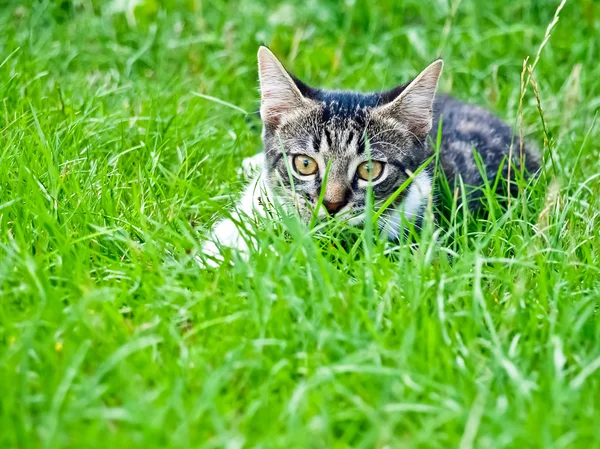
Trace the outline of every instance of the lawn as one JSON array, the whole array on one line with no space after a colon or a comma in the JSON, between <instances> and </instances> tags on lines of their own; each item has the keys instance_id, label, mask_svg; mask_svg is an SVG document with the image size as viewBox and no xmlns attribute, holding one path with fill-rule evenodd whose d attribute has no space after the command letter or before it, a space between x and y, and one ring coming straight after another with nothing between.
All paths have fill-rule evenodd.
<instances>
[{"instance_id":1,"label":"lawn","mask_svg":"<svg viewBox=\"0 0 600 449\"><path fill-rule=\"evenodd\" d=\"M420 0L279 2L203 0L156 1L31 0L1 2L0 20L0 448L7 448L445 448L600 448L600 127L596 121L600 105L600 5L594 0L567 1L543 46L560 0ZM388 244L374 239L371 230L356 233L349 245L339 245L337 233L312 231L292 221L257 228L258 246L246 262L233 253L219 269L201 268L195 260L210 225L228 209L244 184L237 172L243 158L260 150L256 53L259 45L267 44L291 70L312 85L373 91L406 82L439 55L446 61L440 89L493 110L540 147L546 165L538 180L503 209L489 196L488 214L469 216L458 210L441 226L426 225L414 244ZM534 77L522 65L528 56Z\"/></svg>"}]
</instances>

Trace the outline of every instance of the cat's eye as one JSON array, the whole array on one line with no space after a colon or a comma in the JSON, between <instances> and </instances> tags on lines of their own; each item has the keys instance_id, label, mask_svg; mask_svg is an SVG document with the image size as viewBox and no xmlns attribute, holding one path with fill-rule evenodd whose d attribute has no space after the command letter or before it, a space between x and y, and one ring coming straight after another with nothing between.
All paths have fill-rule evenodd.
<instances>
[{"instance_id":1,"label":"cat's eye","mask_svg":"<svg viewBox=\"0 0 600 449\"><path fill-rule=\"evenodd\" d=\"M312 158L308 156L304 155L296 155L293 160L295 170L301 175L306 176L315 174L318 170L318 165L316 161Z\"/></svg>"},{"instance_id":2,"label":"cat's eye","mask_svg":"<svg viewBox=\"0 0 600 449\"><path fill-rule=\"evenodd\" d=\"M364 180L376 180L382 174L384 165L382 162L376 161L367 161L360 164L357 169L357 173L358 177Z\"/></svg>"}]
</instances>

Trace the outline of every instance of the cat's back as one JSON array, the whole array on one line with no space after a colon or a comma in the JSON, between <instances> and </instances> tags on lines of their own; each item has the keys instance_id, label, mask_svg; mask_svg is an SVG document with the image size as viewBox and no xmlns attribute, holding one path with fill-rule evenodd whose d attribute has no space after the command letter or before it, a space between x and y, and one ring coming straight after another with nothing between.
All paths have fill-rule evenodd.
<instances>
[{"instance_id":1,"label":"cat's back","mask_svg":"<svg viewBox=\"0 0 600 449\"><path fill-rule=\"evenodd\" d=\"M506 178L507 172L507 166L506 161L512 144L513 147L513 160L516 166L520 168L520 149L519 138L510 126L493 114L482 107L460 101L448 95L441 94L436 96L433 108L434 112L432 129L430 133L433 143L437 141L440 122L442 127L440 153L441 164L448 179L452 181L460 175L466 185L475 186L481 186L483 182L480 170L477 166L473 152L474 148L479 154L483 162L488 179L493 180L498 172L500 164L504 164L502 172ZM540 157L536 150L525 144L523 158L526 170L529 174L534 174L540 168Z\"/></svg>"}]
</instances>

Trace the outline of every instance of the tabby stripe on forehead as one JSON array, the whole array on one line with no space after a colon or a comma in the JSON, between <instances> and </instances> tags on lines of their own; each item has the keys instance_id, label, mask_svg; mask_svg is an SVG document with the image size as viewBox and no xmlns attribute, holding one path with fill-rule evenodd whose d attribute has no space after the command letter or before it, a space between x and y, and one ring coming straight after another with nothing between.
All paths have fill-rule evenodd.
<instances>
[{"instance_id":1,"label":"tabby stripe on forehead","mask_svg":"<svg viewBox=\"0 0 600 449\"><path fill-rule=\"evenodd\" d=\"M366 146L365 142L367 137L365 132L362 132L361 136L358 140L357 146L357 150L356 151L358 155L364 154L366 150Z\"/></svg>"},{"instance_id":2,"label":"tabby stripe on forehead","mask_svg":"<svg viewBox=\"0 0 600 449\"><path fill-rule=\"evenodd\" d=\"M312 146L314 151L318 153L320 150L321 141L315 136L313 136L312 139Z\"/></svg>"},{"instance_id":3,"label":"tabby stripe on forehead","mask_svg":"<svg viewBox=\"0 0 600 449\"><path fill-rule=\"evenodd\" d=\"M332 138L327 128L326 127L323 131L324 136L327 144L327 148L329 151L332 147Z\"/></svg>"},{"instance_id":4,"label":"tabby stripe on forehead","mask_svg":"<svg viewBox=\"0 0 600 449\"><path fill-rule=\"evenodd\" d=\"M349 129L347 133L347 143L346 141L345 146L349 151L353 145L354 140L355 136L353 130Z\"/></svg>"},{"instance_id":5,"label":"tabby stripe on forehead","mask_svg":"<svg viewBox=\"0 0 600 449\"><path fill-rule=\"evenodd\" d=\"M365 131L362 129L358 129L353 132L353 139L352 144L357 155L361 155L365 150L364 139L365 141Z\"/></svg>"}]
</instances>

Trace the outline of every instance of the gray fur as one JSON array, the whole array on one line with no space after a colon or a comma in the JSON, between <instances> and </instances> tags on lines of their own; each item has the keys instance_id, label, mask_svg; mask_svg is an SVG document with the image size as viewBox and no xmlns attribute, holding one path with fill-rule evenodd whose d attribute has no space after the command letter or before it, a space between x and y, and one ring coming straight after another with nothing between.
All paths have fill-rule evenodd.
<instances>
[{"instance_id":1,"label":"gray fur","mask_svg":"<svg viewBox=\"0 0 600 449\"><path fill-rule=\"evenodd\" d=\"M430 136L434 143L437 139L439 121L442 121L440 156L442 167L447 178L451 184L460 177L466 186L475 187L469 191L469 204L472 210L481 204L476 200L481 196L477 188L483 185L482 175L475 161L474 150L478 153L485 166L485 173L490 183L494 182L501 164L503 164L501 173L505 180L508 175L508 156L512 145L512 160L515 168L521 169L520 140L511 127L490 112L478 106L461 102L448 95L438 95L434 104L434 120ZM523 161L526 174L533 175L539 170L541 160L538 152L528 144L523 145ZM503 194L506 190L506 183L500 182L498 188ZM515 194L515 186L511 183L511 191ZM514 170L512 177L514 182Z\"/></svg>"},{"instance_id":2,"label":"gray fur","mask_svg":"<svg viewBox=\"0 0 600 449\"><path fill-rule=\"evenodd\" d=\"M518 167L520 163L518 140L509 126L489 112L479 107L461 102L447 95L434 96L442 61L432 64L412 83L385 92L367 93L328 91L311 88L287 73L269 51L262 48L259 52L259 67L263 96L261 110L263 121L263 138L268 183L281 201L295 204L303 217L309 217L316 206L321 188L325 189L325 202L343 202L347 216L359 215L364 209L367 185L352 174L358 162L370 159L385 161L386 177L372 186L376 203L381 204L432 155L440 119L443 126L442 131L440 157L444 172L451 184L460 177L466 185L479 187L483 181L473 155L473 147L482 156L488 179L493 181L510 148L513 143L513 163ZM323 186L323 170L309 180L289 174L294 155L306 155L321 161L324 166L330 166L327 185ZM535 173L540 167L539 155L526 146L523 157L527 173ZM406 191L396 199L396 205L400 205L410 190ZM469 200L474 200L479 196L473 191ZM501 174L508 175L506 162ZM470 202L471 207L477 207L476 201Z\"/></svg>"}]
</instances>

